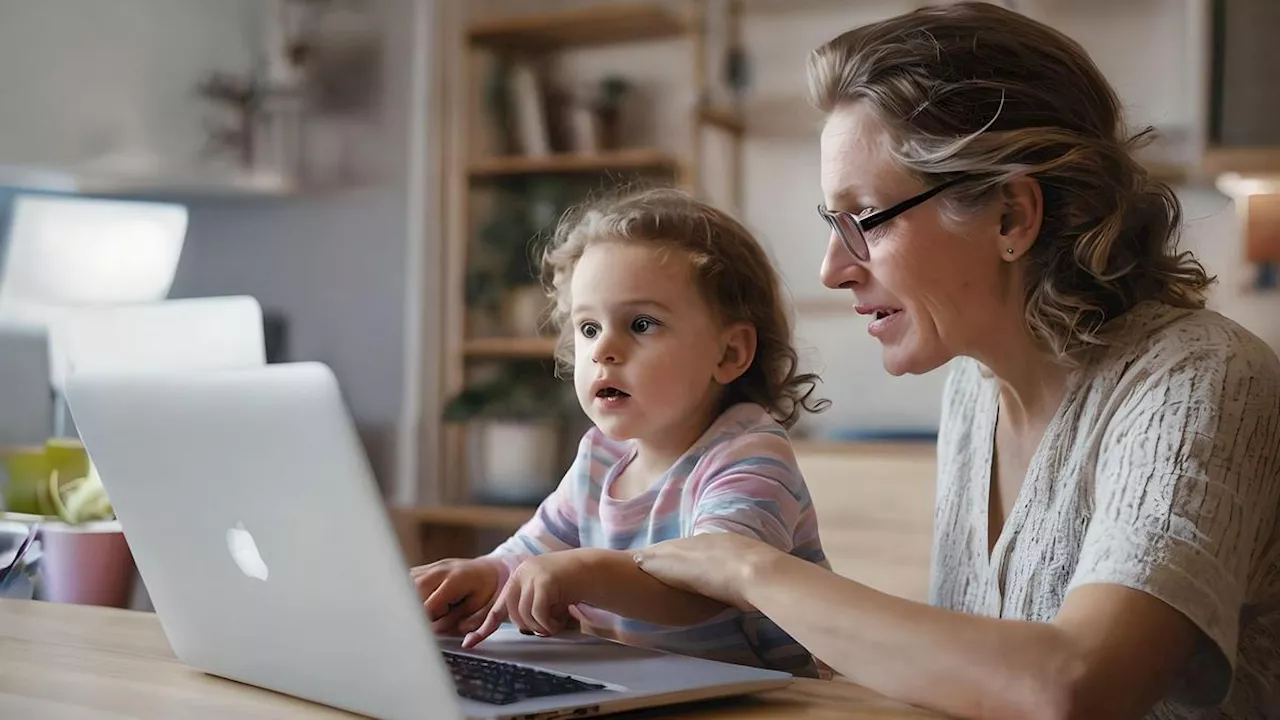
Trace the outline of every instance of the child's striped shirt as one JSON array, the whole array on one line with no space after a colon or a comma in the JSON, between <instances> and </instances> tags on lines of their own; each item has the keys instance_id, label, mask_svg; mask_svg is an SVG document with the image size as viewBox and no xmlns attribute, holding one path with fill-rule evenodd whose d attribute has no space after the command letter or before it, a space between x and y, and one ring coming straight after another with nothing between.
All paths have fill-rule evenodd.
<instances>
[{"instance_id":1,"label":"child's striped shirt","mask_svg":"<svg viewBox=\"0 0 1280 720\"><path fill-rule=\"evenodd\" d=\"M576 459L557 489L541 504L533 518L491 554L504 564L502 585L523 559L543 553L583 547L633 551L666 540L713 532L734 532L766 542L778 549L829 568L820 540L815 512L786 431L759 405L744 403L727 409L663 477L644 493L627 501L610 497L610 486L635 455L635 443L614 441L593 427L581 441ZM633 645L730 662L766 667L809 677L818 674L812 655L761 613L729 609L700 624L687 627L655 626L589 607L582 609L591 623L583 631Z\"/></svg>"}]
</instances>

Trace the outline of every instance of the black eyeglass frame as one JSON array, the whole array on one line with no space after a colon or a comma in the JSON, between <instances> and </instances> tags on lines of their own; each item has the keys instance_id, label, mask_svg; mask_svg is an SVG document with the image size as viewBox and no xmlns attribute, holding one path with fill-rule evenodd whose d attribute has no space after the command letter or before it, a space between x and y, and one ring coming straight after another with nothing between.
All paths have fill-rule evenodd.
<instances>
[{"instance_id":1,"label":"black eyeglass frame","mask_svg":"<svg viewBox=\"0 0 1280 720\"><path fill-rule=\"evenodd\" d=\"M831 211L823 203L817 206L818 213L841 239L846 249L856 258L864 262L869 260L869 249L865 237L867 232L895 218L905 212L925 202L944 191L959 184L968 178L964 175L955 177L890 207L860 218L850 211ZM849 237L842 225L842 218L847 218L858 234L857 243ZM856 249L861 246L861 253Z\"/></svg>"}]
</instances>

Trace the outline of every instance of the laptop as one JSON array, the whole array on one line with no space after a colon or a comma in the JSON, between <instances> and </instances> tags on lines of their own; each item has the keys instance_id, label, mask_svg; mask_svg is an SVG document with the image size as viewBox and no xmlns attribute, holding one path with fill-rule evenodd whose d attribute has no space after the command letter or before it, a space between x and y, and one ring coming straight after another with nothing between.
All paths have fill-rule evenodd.
<instances>
[{"instance_id":1,"label":"laptop","mask_svg":"<svg viewBox=\"0 0 1280 720\"><path fill-rule=\"evenodd\" d=\"M68 378L66 391L73 417L113 504L172 649L181 661L205 672L358 713L383 718L575 718L749 693L784 686L793 678L788 674L632 648L581 634L531 639L507 626L472 651L461 652L460 638L433 635L332 371L319 363L290 363L243 369L156 373L78 372Z\"/></svg>"},{"instance_id":2,"label":"laptop","mask_svg":"<svg viewBox=\"0 0 1280 720\"><path fill-rule=\"evenodd\" d=\"M50 375L55 394L54 428L58 435L77 436L77 431L66 407L63 386L67 375L80 370L141 372L206 370L265 365L266 359L263 314L258 301L250 296L216 296L120 304L108 304L56 309L50 320L52 347Z\"/></svg>"}]
</instances>

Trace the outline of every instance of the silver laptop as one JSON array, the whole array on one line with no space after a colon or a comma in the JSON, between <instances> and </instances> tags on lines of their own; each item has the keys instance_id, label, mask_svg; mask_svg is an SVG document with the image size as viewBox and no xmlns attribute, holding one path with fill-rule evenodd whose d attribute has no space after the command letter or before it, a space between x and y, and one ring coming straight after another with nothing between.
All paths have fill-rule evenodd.
<instances>
[{"instance_id":1,"label":"silver laptop","mask_svg":"<svg viewBox=\"0 0 1280 720\"><path fill-rule=\"evenodd\" d=\"M178 659L205 672L375 717L388 718L449 718L580 717L748 693L786 685L791 675L636 649L581 635L529 639L507 626L471 652L461 652L458 638L437 638L431 631L335 378L323 364L295 363L247 369L172 373L75 373L65 386L74 420L115 508L167 637Z\"/></svg>"}]
</instances>

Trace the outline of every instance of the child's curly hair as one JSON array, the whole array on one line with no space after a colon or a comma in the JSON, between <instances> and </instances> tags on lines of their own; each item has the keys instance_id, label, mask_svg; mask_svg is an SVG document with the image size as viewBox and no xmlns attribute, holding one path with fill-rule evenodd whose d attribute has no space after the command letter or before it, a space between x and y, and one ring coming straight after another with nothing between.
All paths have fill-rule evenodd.
<instances>
[{"instance_id":1,"label":"child's curly hair","mask_svg":"<svg viewBox=\"0 0 1280 720\"><path fill-rule=\"evenodd\" d=\"M756 328L757 342L753 360L744 374L729 385L722 406L749 401L764 406L783 427L793 427L802 411L821 412L831 404L827 399L811 399L820 377L813 373L797 374L798 356L792 344L792 326L783 303L780 277L763 249L749 231L732 217L678 189L659 188L638 191L581 205L564 214L542 256L543 283L554 302L551 319L560 332L556 356L562 369L573 367L573 327L567 320L571 308L570 285L574 268L588 246L600 241L642 242L684 251L689 257L700 292L723 324L747 321Z\"/></svg>"}]
</instances>

